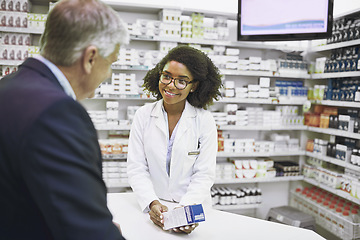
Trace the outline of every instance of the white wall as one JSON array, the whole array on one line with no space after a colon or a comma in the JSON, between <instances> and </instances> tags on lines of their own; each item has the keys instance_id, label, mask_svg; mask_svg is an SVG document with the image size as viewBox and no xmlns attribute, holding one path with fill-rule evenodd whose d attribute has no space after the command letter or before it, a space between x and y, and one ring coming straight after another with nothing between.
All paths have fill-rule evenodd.
<instances>
[{"instance_id":1,"label":"white wall","mask_svg":"<svg viewBox=\"0 0 360 240\"><path fill-rule=\"evenodd\" d=\"M108 3L113 2L118 2L137 5L148 5L168 7L172 7L192 9L196 9L200 10L209 11L229 13L237 13L238 0L218 0L214 1L202 0L169 0L165 1L161 0L152 0L150 5L149 0L103 0ZM333 12L335 17L342 14L356 10L360 10L360 0L334 0L334 10Z\"/></svg>"}]
</instances>

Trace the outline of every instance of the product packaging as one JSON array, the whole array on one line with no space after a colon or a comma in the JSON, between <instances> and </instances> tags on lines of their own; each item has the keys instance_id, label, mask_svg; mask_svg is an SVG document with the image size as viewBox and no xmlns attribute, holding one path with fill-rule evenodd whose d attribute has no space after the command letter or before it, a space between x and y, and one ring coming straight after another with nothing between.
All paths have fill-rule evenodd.
<instances>
[{"instance_id":1,"label":"product packaging","mask_svg":"<svg viewBox=\"0 0 360 240\"><path fill-rule=\"evenodd\" d=\"M200 222L205 221L205 217L202 205L200 204L196 204L198 205L191 205L173 209L173 210L166 212L163 213L164 219L164 230L169 230L169 229L187 225L191 225L197 222Z\"/></svg>"}]
</instances>

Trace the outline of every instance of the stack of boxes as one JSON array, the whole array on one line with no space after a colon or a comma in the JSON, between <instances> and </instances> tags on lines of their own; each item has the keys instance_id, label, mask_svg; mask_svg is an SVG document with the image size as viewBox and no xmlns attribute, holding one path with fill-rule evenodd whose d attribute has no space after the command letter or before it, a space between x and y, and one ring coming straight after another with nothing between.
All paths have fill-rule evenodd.
<instances>
[{"instance_id":1,"label":"stack of boxes","mask_svg":"<svg viewBox=\"0 0 360 240\"><path fill-rule=\"evenodd\" d=\"M219 35L216 27L215 26L215 19L213 18L203 18L203 39L210 40L217 40L219 39Z\"/></svg>"},{"instance_id":2,"label":"stack of boxes","mask_svg":"<svg viewBox=\"0 0 360 240\"><path fill-rule=\"evenodd\" d=\"M280 177L283 176L298 176L301 174L299 164L291 161L283 161L279 162L275 162L274 165L274 166L276 170L276 176Z\"/></svg>"},{"instance_id":3,"label":"stack of boxes","mask_svg":"<svg viewBox=\"0 0 360 240\"><path fill-rule=\"evenodd\" d=\"M229 29L227 23L227 19L223 17L209 18L205 18L204 14L195 12L188 16L182 15L181 10L173 9L162 9L159 13L159 20L137 19L135 23L128 23L128 30L130 34L138 38L153 39L159 39L163 38L176 40L181 39L198 39L221 40L226 40L229 36Z\"/></svg>"},{"instance_id":4,"label":"stack of boxes","mask_svg":"<svg viewBox=\"0 0 360 240\"><path fill-rule=\"evenodd\" d=\"M248 113L248 125L253 126L263 126L263 119L264 117L263 112L263 108L261 107L247 107L246 110Z\"/></svg>"},{"instance_id":5,"label":"stack of boxes","mask_svg":"<svg viewBox=\"0 0 360 240\"><path fill-rule=\"evenodd\" d=\"M115 126L119 125L119 120L118 122L119 116L119 102L117 101L107 101L106 104L106 113L107 125L114 126L115 124Z\"/></svg>"},{"instance_id":6,"label":"stack of boxes","mask_svg":"<svg viewBox=\"0 0 360 240\"><path fill-rule=\"evenodd\" d=\"M162 23L163 30L162 33L161 37L173 39L180 39L181 37L181 10L169 9L162 9L159 13L159 19Z\"/></svg>"},{"instance_id":7,"label":"stack of boxes","mask_svg":"<svg viewBox=\"0 0 360 240\"><path fill-rule=\"evenodd\" d=\"M238 63L239 59L240 49L234 48L226 48L225 51L225 55L224 60L226 60L225 67L225 69L236 70L238 69Z\"/></svg>"},{"instance_id":8,"label":"stack of boxes","mask_svg":"<svg viewBox=\"0 0 360 240\"><path fill-rule=\"evenodd\" d=\"M47 19L47 14L46 14L28 13L28 28L32 30L32 31L43 32L45 28L45 24Z\"/></svg>"},{"instance_id":9,"label":"stack of boxes","mask_svg":"<svg viewBox=\"0 0 360 240\"><path fill-rule=\"evenodd\" d=\"M276 110L265 110L260 107L246 107L246 109L237 109L239 108L237 104L226 104L225 107L224 112L212 112L215 121L218 126L230 125L243 126L262 126L266 127L287 126L295 126L303 125L303 116L298 115L298 106L276 106Z\"/></svg>"},{"instance_id":10,"label":"stack of boxes","mask_svg":"<svg viewBox=\"0 0 360 240\"><path fill-rule=\"evenodd\" d=\"M161 60L165 53L163 51L155 50L141 50L131 49L121 48L119 52L119 56L118 59L113 65L127 66L134 67L141 67L145 69L150 69L152 68ZM174 47L173 43L172 45L166 47L167 51L168 50L173 47ZM165 44L163 44L160 49L165 49Z\"/></svg>"},{"instance_id":11,"label":"stack of boxes","mask_svg":"<svg viewBox=\"0 0 360 240\"><path fill-rule=\"evenodd\" d=\"M279 124L286 126L292 126L297 125L297 126L305 124L304 123L304 118L301 114L300 116L299 113L298 106L276 106L275 111L279 113L280 115L281 121L280 119Z\"/></svg>"},{"instance_id":12,"label":"stack of boxes","mask_svg":"<svg viewBox=\"0 0 360 240\"><path fill-rule=\"evenodd\" d=\"M238 159L237 160L233 160L233 162L235 166L235 178L245 179L254 178L267 178L274 177L276 176L276 172L274 168L273 169L274 163L274 161L270 159L263 160L247 159L242 160Z\"/></svg>"},{"instance_id":13,"label":"stack of boxes","mask_svg":"<svg viewBox=\"0 0 360 240\"><path fill-rule=\"evenodd\" d=\"M117 126L121 126L125 127L130 126L136 111L141 107L139 106L128 106L127 109L127 114L126 119L120 119L119 116L119 102L117 101L107 101L106 104L106 109L105 111L97 110L89 110L88 112L96 128L99 129L112 127L116 128Z\"/></svg>"},{"instance_id":14,"label":"stack of boxes","mask_svg":"<svg viewBox=\"0 0 360 240\"><path fill-rule=\"evenodd\" d=\"M28 56L28 46L30 46L30 34L14 33L10 33L2 32L0 36L1 43L0 50L0 59L5 60L9 60L24 61Z\"/></svg>"},{"instance_id":15,"label":"stack of boxes","mask_svg":"<svg viewBox=\"0 0 360 240\"><path fill-rule=\"evenodd\" d=\"M276 176L276 171L274 167L274 161L270 159L257 160L253 159L235 159L228 162L218 163L216 169L216 179L221 180L243 179L262 178L268 178Z\"/></svg>"},{"instance_id":16,"label":"stack of boxes","mask_svg":"<svg viewBox=\"0 0 360 240\"><path fill-rule=\"evenodd\" d=\"M111 83L107 82L102 83L97 90L97 94L98 94L103 97L107 97L114 96L119 97L129 95L134 95L139 96L137 95L141 94L141 89L140 89L136 80L136 75L134 74L116 73L112 73Z\"/></svg>"},{"instance_id":17,"label":"stack of boxes","mask_svg":"<svg viewBox=\"0 0 360 240\"><path fill-rule=\"evenodd\" d=\"M107 161L103 161L103 165L102 169L103 175L103 179L105 183L108 188L113 187L119 187L124 186L124 184L128 183L127 169L127 165L126 161L125 161L105 160Z\"/></svg>"},{"instance_id":18,"label":"stack of boxes","mask_svg":"<svg viewBox=\"0 0 360 240\"><path fill-rule=\"evenodd\" d=\"M300 150L299 139L295 138L291 138L289 134L285 134L271 133L270 136L271 141L274 142L274 151L277 152L295 151L299 151Z\"/></svg>"},{"instance_id":19,"label":"stack of boxes","mask_svg":"<svg viewBox=\"0 0 360 240\"><path fill-rule=\"evenodd\" d=\"M234 164L233 164L229 162L224 162L222 163L217 163L216 166L216 179L221 180L230 180L235 178L235 168Z\"/></svg>"},{"instance_id":20,"label":"stack of boxes","mask_svg":"<svg viewBox=\"0 0 360 240\"><path fill-rule=\"evenodd\" d=\"M38 46L28 46L28 57L34 57L38 55L40 55L40 47Z\"/></svg>"},{"instance_id":21,"label":"stack of boxes","mask_svg":"<svg viewBox=\"0 0 360 240\"><path fill-rule=\"evenodd\" d=\"M14 28L12 27L21 28L27 28L28 26L28 18L29 4L27 0L2 0L0 6L0 25L1 27L5 27Z\"/></svg>"},{"instance_id":22,"label":"stack of boxes","mask_svg":"<svg viewBox=\"0 0 360 240\"><path fill-rule=\"evenodd\" d=\"M186 16L182 16L181 25L181 39L192 39L192 21L190 17Z\"/></svg>"},{"instance_id":23,"label":"stack of boxes","mask_svg":"<svg viewBox=\"0 0 360 240\"><path fill-rule=\"evenodd\" d=\"M224 141L224 152L229 152L229 153L233 152L238 153L248 153L250 154L255 152L255 139L239 139L225 138Z\"/></svg>"},{"instance_id":24,"label":"stack of boxes","mask_svg":"<svg viewBox=\"0 0 360 240\"><path fill-rule=\"evenodd\" d=\"M116 138L112 139L99 139L99 143L101 151L103 158L107 160L117 158L117 155L120 155L127 154L128 150L128 139L126 138L122 138L114 139Z\"/></svg>"},{"instance_id":25,"label":"stack of boxes","mask_svg":"<svg viewBox=\"0 0 360 240\"><path fill-rule=\"evenodd\" d=\"M352 133L359 133L360 113L359 109L346 109L340 108L338 109L334 107L327 107L320 105L315 105L312 111L304 114L305 124L306 125L313 127L329 128L341 130Z\"/></svg>"},{"instance_id":26,"label":"stack of boxes","mask_svg":"<svg viewBox=\"0 0 360 240\"><path fill-rule=\"evenodd\" d=\"M129 23L128 26L129 32L130 34L138 37L142 37L151 38L158 37L163 35L163 31L162 22L158 20L141 19L137 19L135 23L133 24Z\"/></svg>"},{"instance_id":27,"label":"stack of boxes","mask_svg":"<svg viewBox=\"0 0 360 240\"><path fill-rule=\"evenodd\" d=\"M303 81L294 81L276 80L275 85L275 90L278 94L279 92L279 97L280 101L282 99L286 100L291 99L304 101L307 100L308 96L308 91L307 87L303 86Z\"/></svg>"},{"instance_id":28,"label":"stack of boxes","mask_svg":"<svg viewBox=\"0 0 360 240\"><path fill-rule=\"evenodd\" d=\"M107 122L106 113L106 111L98 110L88 110L88 113L94 124L97 129L101 127L102 126L106 126Z\"/></svg>"},{"instance_id":29,"label":"stack of boxes","mask_svg":"<svg viewBox=\"0 0 360 240\"><path fill-rule=\"evenodd\" d=\"M260 77L259 80L259 84L249 84L245 86L241 87L235 87L235 82L233 81L226 81L224 82L225 86L225 92L224 96L226 97L247 98L259 98L266 99L270 98L271 94L270 82L270 78L266 77ZM236 56L233 60L233 62L227 62L226 65L228 69L230 66L230 64L234 64L233 66L237 65L237 59L235 62Z\"/></svg>"},{"instance_id":30,"label":"stack of boxes","mask_svg":"<svg viewBox=\"0 0 360 240\"><path fill-rule=\"evenodd\" d=\"M227 40L229 37L229 30L227 22L228 21L227 18L217 16L214 20L214 27L216 30L217 36L218 37L214 39L223 40Z\"/></svg>"},{"instance_id":31,"label":"stack of boxes","mask_svg":"<svg viewBox=\"0 0 360 240\"><path fill-rule=\"evenodd\" d=\"M191 17L192 23L192 38L195 39L204 39L204 15L201 13L192 13Z\"/></svg>"},{"instance_id":32,"label":"stack of boxes","mask_svg":"<svg viewBox=\"0 0 360 240\"><path fill-rule=\"evenodd\" d=\"M279 60L279 64L278 69L279 74L300 74L298 75L307 74L308 72L308 65L306 61L304 61L302 56L298 54L295 54L287 53L285 59L283 59Z\"/></svg>"},{"instance_id":33,"label":"stack of boxes","mask_svg":"<svg viewBox=\"0 0 360 240\"><path fill-rule=\"evenodd\" d=\"M138 65L136 61L138 53L138 50L134 49L120 48L119 54L118 56L118 60L113 64L120 65L128 65L132 66L134 65Z\"/></svg>"}]
</instances>

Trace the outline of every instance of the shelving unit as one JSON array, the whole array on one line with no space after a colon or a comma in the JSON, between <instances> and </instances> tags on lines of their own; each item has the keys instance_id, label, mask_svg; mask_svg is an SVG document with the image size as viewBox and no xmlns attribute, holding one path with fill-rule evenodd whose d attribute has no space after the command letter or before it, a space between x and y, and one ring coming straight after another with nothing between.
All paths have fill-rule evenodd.
<instances>
[{"instance_id":1,"label":"shelving unit","mask_svg":"<svg viewBox=\"0 0 360 240\"><path fill-rule=\"evenodd\" d=\"M215 204L214 209L225 211L239 210L248 209L256 209L261 207L261 204L244 204L240 205L224 205L226 206L216 205Z\"/></svg>"},{"instance_id":2,"label":"shelving unit","mask_svg":"<svg viewBox=\"0 0 360 240\"><path fill-rule=\"evenodd\" d=\"M360 139L360 134L331 128L308 127L304 133L307 137L305 138L313 139L314 136L319 139L327 140L336 137L348 138L359 141ZM349 172L360 173L360 167L349 162L317 153L309 152L304 153L308 159L309 157L310 163L314 159L320 160L326 163L321 163L321 166L330 166L340 172ZM319 46L309 48L302 54L313 60L318 57L329 57L331 52L334 50L351 47L360 46L360 39L355 39L357 40L346 41ZM315 73L311 75L310 79L306 80L309 86L316 84L322 84L329 79L337 79L338 81L352 79L358 79L360 76L360 71L346 71L343 72ZM338 188L334 188L322 182L315 180L315 178L304 177L304 186L315 186L358 205L360 204L360 199L353 197L350 193ZM312 100L310 104L324 106L337 107L343 109L360 109L360 102L325 100ZM354 16L358 16L360 9L350 13L339 17L338 19ZM345 186L351 177L346 177L342 186ZM357 186L351 183L352 188ZM330 232L333 230L324 228ZM320 167L319 172L322 171ZM321 161L315 163L317 164ZM324 169L324 174L326 173Z\"/></svg>"},{"instance_id":3,"label":"shelving unit","mask_svg":"<svg viewBox=\"0 0 360 240\"><path fill-rule=\"evenodd\" d=\"M304 178L304 181L311 184L312 185L319 187L329 192L341 197L357 204L360 205L360 200L350 196L349 194L339 189L335 189L328 186L324 184L320 183L313 179L309 178Z\"/></svg>"},{"instance_id":4,"label":"shelving unit","mask_svg":"<svg viewBox=\"0 0 360 240\"><path fill-rule=\"evenodd\" d=\"M282 152L264 153L259 152L259 153L254 152L252 153L242 152L244 153L228 152L218 152L217 157L225 157L229 158L240 157L251 157L249 158L258 157L267 157L286 156L301 156L305 155L305 152L303 151L284 151Z\"/></svg>"},{"instance_id":5,"label":"shelving unit","mask_svg":"<svg viewBox=\"0 0 360 240\"><path fill-rule=\"evenodd\" d=\"M176 42L179 44L194 44L204 46L223 46L231 48L240 48L240 54L241 58L252 56L262 57L262 59L276 59L288 52L301 52L306 50L306 48L300 47L292 47L262 42L239 42L235 40L235 31L230 31L229 39L234 40L225 40L171 39L160 37L147 37L131 36L131 42L128 48L133 46L137 49L157 49L157 42ZM249 179L229 180L217 179L215 185L229 185L241 186L245 185L256 186L262 189L263 193L263 201L267 203L250 207L255 208L257 217L264 218L270 208L276 205L281 204L285 205L288 203L289 193L283 189L289 189L290 182L302 181L303 176L295 176L293 177L279 177L268 179ZM252 83L256 84L259 77L270 77L273 84L275 79L292 80L301 80L312 77L308 74L293 72L282 72L284 73L265 71L245 71L226 69L220 69L221 74L225 75L225 80L232 80L239 84L248 84ZM224 97L213 103L213 108L221 108L226 104L237 104L240 106L262 106L266 109L272 109L276 106L283 105L287 106L292 105L300 107L304 104L305 99L271 98L267 99L235 98L228 98ZM119 12L126 22L128 20L134 22L134 17L140 18L157 19L157 14L164 7L154 6L123 5L119 3L115 4L111 3L112 7ZM234 153L218 152L217 156L219 160L227 158L264 158L273 157L281 160L285 158L290 158L300 162L305 155L304 150L296 151L289 150L285 152L269 153ZM289 131L300 137L302 131L307 130L306 126L282 126L248 126L244 127L236 126L220 126L219 130L233 132L246 131L249 137L253 134L249 130L256 132L267 131ZM121 102L123 112L126 106L133 105L139 106L155 99L144 99L139 96L134 96L130 97L126 96L108 96L84 101L84 105L89 109L99 109L99 105L104 106L104 100L115 101L120 100L126 100L126 102ZM136 79L140 79L147 72L148 68L144 66L135 66L113 65L113 71L117 72L136 73ZM236 16L223 15L220 13L210 13L206 12L204 17L222 16L227 17L230 28L236 28ZM110 127L100 126L96 128L106 137L106 132L111 130L128 131L130 127L126 126L122 127ZM248 208L236 206L224 206L221 210L239 210ZM190 16L192 12L203 12L195 9L181 9L183 14ZM130 187L124 183L119 186L111 187L110 191L122 191L121 187ZM277 201L271 201L273 194L277 195Z\"/></svg>"},{"instance_id":6,"label":"shelving unit","mask_svg":"<svg viewBox=\"0 0 360 240\"><path fill-rule=\"evenodd\" d=\"M297 181L302 180L305 178L302 176L291 176L287 177L283 176L285 177L273 177L265 178L267 177L262 178L244 179L219 179L215 180L215 184L232 184L251 183L273 183L278 182Z\"/></svg>"},{"instance_id":7,"label":"shelving unit","mask_svg":"<svg viewBox=\"0 0 360 240\"><path fill-rule=\"evenodd\" d=\"M356 133L354 133L342 130L334 129L324 128L312 127L308 127L308 130L314 132L326 134L331 135L339 136L343 137L347 137L355 139L360 139L360 134Z\"/></svg>"},{"instance_id":8,"label":"shelving unit","mask_svg":"<svg viewBox=\"0 0 360 240\"><path fill-rule=\"evenodd\" d=\"M290 46L265 42L243 42L235 41L235 31L230 31L229 40L194 40L174 39L155 37L147 37L131 36L131 42L128 47L151 49L157 49L157 42L176 42L180 44L192 44L208 46L223 46L233 48L240 48L242 57L247 57L251 54L267 59L278 58L287 52L301 52L305 56L324 54L331 50L346 47L360 45L360 39L351 41L309 48L298 46ZM347 199L349 198L340 190L331 189L325 185L316 183L311 179L307 179L302 176L280 177L268 179L235 179L229 180L217 179L214 184L225 185L245 185L254 184L264 188L263 195L263 200L266 204L247 205L234 208L241 209L255 208L257 212L257 217L264 218L269 209L274 206L287 205L289 197L289 190L293 184L297 184L302 181L322 188ZM293 73L289 72L285 73L266 71L242 71L226 69L220 69L226 79L233 80L240 84L256 83L258 77L270 77L272 82L276 79L297 80L302 80L306 83L316 80L320 81L330 78L351 78L360 77L360 71L354 72L344 72L315 74ZM301 143L305 141L307 133L325 134L360 139L360 134L351 133L333 129L325 129L303 126L243 126L227 125L217 128L224 131L245 133L249 136L254 135L251 131L290 131L297 135ZM305 157L312 157L360 172L360 167L355 166L336 159L307 152L302 150L274 153L233 153L219 152L217 158L246 158L289 157L298 161L300 165L304 163ZM158 12L167 6L142 5L108 2L115 10L119 11L124 20L130 22L137 18L143 18L156 19ZM302 106L306 100L300 99L268 98L270 99L228 98L223 97L213 104L215 108L224 104L233 103L243 106L263 106L270 109L279 105L289 105ZM82 102L87 109L104 109L104 101L120 101L122 105L121 111L125 111L127 106L134 105L140 106L147 102L155 101L153 98L142 98L138 95L125 95L113 96L112 95L85 100ZM136 73L138 81L150 69L146 66L138 65L123 65L113 64L112 68L114 72L125 72ZM324 100L311 102L319 105L355 108L360 108L360 103ZM106 136L109 131L130 131L130 126L120 126L98 125L96 127L102 136ZM206 12L205 17L223 16L227 18L230 27L235 28L236 15L217 12ZM0 27L0 31L19 33L27 33L39 36L43 31L37 30ZM104 161L115 160L126 161L126 154L104 156ZM122 183L115 186L109 186L109 191L121 191L129 187L129 183ZM41 0L32 4L43 12L44 6L49 2ZM0 60L0 65L20 65L21 61L10 61ZM202 10L194 9L181 9L184 14L189 16L193 12L202 12ZM216 207L222 210L233 210L234 206ZM360 204L360 200L351 198L354 203Z\"/></svg>"}]
</instances>

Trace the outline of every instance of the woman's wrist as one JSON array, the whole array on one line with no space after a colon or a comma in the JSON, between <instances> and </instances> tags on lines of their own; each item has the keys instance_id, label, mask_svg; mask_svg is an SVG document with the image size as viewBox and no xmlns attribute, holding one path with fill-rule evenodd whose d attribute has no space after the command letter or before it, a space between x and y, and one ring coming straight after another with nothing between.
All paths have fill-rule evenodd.
<instances>
[{"instance_id":1,"label":"woman's wrist","mask_svg":"<svg viewBox=\"0 0 360 240\"><path fill-rule=\"evenodd\" d=\"M151 210L154 205L157 205L161 203L157 200L155 200L151 202L149 206L150 210Z\"/></svg>"}]
</instances>

